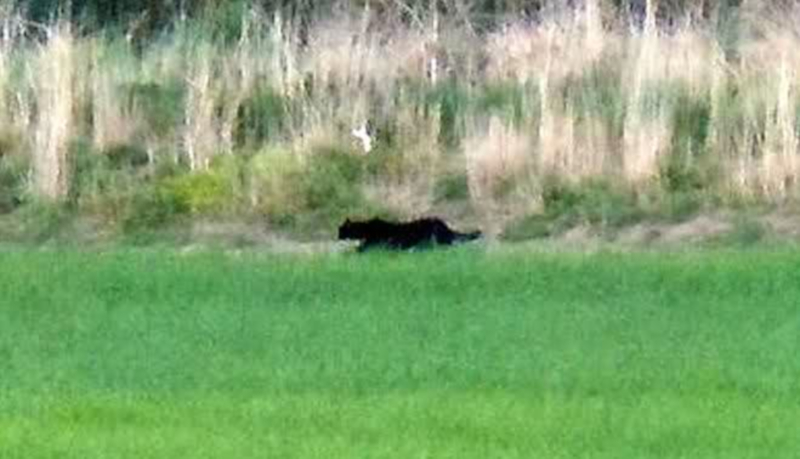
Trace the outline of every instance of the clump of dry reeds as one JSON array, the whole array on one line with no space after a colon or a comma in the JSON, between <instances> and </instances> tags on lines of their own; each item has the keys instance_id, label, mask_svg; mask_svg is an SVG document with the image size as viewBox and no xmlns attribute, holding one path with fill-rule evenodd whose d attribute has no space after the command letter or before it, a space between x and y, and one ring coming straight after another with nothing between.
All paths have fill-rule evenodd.
<instances>
[{"instance_id":1,"label":"clump of dry reeds","mask_svg":"<svg viewBox=\"0 0 800 459\"><path fill-rule=\"evenodd\" d=\"M48 30L48 41L38 48L36 53L35 70L36 80L34 84L37 115L32 129L33 145L34 186L37 192L44 197L55 198L64 196L68 187L67 157L70 141L75 127L76 93L76 44L69 24L57 23Z\"/></svg>"},{"instance_id":2,"label":"clump of dry reeds","mask_svg":"<svg viewBox=\"0 0 800 459\"><path fill-rule=\"evenodd\" d=\"M374 137L374 151L392 150L407 172L384 177L372 175L364 186L369 195L404 214L429 208L438 172L462 163L472 200L480 207L503 199L497 190L512 182L535 204L542 177L556 175L573 182L601 175L642 188L659 184L665 166L679 151L682 168L711 163L720 171L718 190L782 200L796 192L798 165L797 75L800 70L800 34L793 20L799 12L746 6L738 13L739 42L723 45L713 23L691 16L665 27L656 20L654 0L648 0L644 23L635 27L605 0L587 0L575 9L551 9L535 20L510 20L497 27L476 31L466 19L443 16L433 7L392 15L371 10L370 1L355 9L340 9L313 22L301 24L288 15L252 9L244 12L238 40L217 43L192 24L177 25L172 35L155 41L138 53L120 39L77 36L63 20L44 27L46 33L22 39L23 24L8 11L0 11L0 84L1 120L29 141L35 192L50 198L63 197L69 185L67 158L72 140L87 139L98 155L114 145L134 143L146 148L151 162L159 162L158 154L185 162L196 172L208 168L215 157L267 148L241 140L249 122L246 110L266 88L277 96L279 106L263 113L279 130L256 138L303 157L320 144L343 144L356 153L351 131L366 119L385 129ZM147 111L160 105L139 106L130 88L143 85L158 86L177 81L182 109L170 129L155 129ZM704 107L691 122L706 126L690 139L682 139L677 114L686 99ZM502 102L486 102L501 88L510 88ZM15 78L11 78L11 58L25 63Z\"/></svg>"}]
</instances>

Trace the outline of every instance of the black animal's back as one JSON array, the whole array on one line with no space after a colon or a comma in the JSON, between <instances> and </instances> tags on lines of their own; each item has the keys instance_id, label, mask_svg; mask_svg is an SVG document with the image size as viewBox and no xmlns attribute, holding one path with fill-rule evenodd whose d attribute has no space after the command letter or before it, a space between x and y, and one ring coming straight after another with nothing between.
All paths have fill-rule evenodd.
<instances>
[{"instance_id":1,"label":"black animal's back","mask_svg":"<svg viewBox=\"0 0 800 459\"><path fill-rule=\"evenodd\" d=\"M417 248L425 248L437 245L448 245L473 240L482 236L479 231L468 233L461 233L451 230L444 221L438 218L425 218L402 223L390 222L378 218L374 218L366 221L354 222L347 219L339 228L339 239L361 240L359 250L363 251L373 247L381 246L389 249L406 250Z\"/></svg>"}]
</instances>

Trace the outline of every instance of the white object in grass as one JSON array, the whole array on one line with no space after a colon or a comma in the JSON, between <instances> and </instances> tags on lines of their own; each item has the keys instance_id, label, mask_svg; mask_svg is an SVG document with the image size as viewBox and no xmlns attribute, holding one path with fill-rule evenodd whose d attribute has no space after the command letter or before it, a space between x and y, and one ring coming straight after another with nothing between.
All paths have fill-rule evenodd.
<instances>
[{"instance_id":1,"label":"white object in grass","mask_svg":"<svg viewBox=\"0 0 800 459\"><path fill-rule=\"evenodd\" d=\"M364 122L361 126L352 130L351 134L361 142L362 149L364 153L370 153L373 147L372 145L373 141L368 124L368 122Z\"/></svg>"}]
</instances>

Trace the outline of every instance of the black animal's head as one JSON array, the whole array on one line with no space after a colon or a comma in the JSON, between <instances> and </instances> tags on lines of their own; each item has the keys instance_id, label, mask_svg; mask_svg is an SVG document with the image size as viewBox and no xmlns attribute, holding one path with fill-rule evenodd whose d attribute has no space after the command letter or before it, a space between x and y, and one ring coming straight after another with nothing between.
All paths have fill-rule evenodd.
<instances>
[{"instance_id":1,"label":"black animal's head","mask_svg":"<svg viewBox=\"0 0 800 459\"><path fill-rule=\"evenodd\" d=\"M338 233L338 240L354 239L358 239L355 233L354 223L348 218L339 226Z\"/></svg>"}]
</instances>

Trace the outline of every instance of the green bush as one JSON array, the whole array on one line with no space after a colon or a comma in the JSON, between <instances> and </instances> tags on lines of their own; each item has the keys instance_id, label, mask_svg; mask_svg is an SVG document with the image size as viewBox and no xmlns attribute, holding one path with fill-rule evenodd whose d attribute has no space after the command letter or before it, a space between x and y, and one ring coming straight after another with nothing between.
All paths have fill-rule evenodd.
<instances>
[{"instance_id":1,"label":"green bush","mask_svg":"<svg viewBox=\"0 0 800 459\"><path fill-rule=\"evenodd\" d=\"M304 206L308 211L316 213L329 219L337 219L344 218L349 213L362 207L366 204L361 187L364 170L362 159L346 151L331 147L318 149L312 153L306 166L303 181L303 190Z\"/></svg>"},{"instance_id":2,"label":"green bush","mask_svg":"<svg viewBox=\"0 0 800 459\"><path fill-rule=\"evenodd\" d=\"M725 246L731 246L741 248L753 246L763 241L767 237L768 233L767 229L764 224L756 219L746 216L741 216L734 220L732 229L728 232L714 239L711 244Z\"/></svg>"},{"instance_id":3,"label":"green bush","mask_svg":"<svg viewBox=\"0 0 800 459\"><path fill-rule=\"evenodd\" d=\"M513 222L503 230L501 237L502 240L510 242L519 242L532 239L537 239L549 237L555 235L555 231L552 220L546 216L541 214L532 214L524 217Z\"/></svg>"},{"instance_id":4,"label":"green bush","mask_svg":"<svg viewBox=\"0 0 800 459\"><path fill-rule=\"evenodd\" d=\"M350 215L370 213L374 210L363 194L362 187L366 172L363 158L334 147L321 147L309 152L304 161L292 152L278 148L267 149L255 155L249 163L249 189L258 213L267 217L272 224L281 227L290 228L300 235L331 228L342 219Z\"/></svg>"},{"instance_id":5,"label":"green bush","mask_svg":"<svg viewBox=\"0 0 800 459\"><path fill-rule=\"evenodd\" d=\"M21 207L13 216L19 221L19 230L16 239L22 242L39 244L54 239L64 228L74 215L61 203L38 200L31 200Z\"/></svg>"},{"instance_id":6,"label":"green bush","mask_svg":"<svg viewBox=\"0 0 800 459\"><path fill-rule=\"evenodd\" d=\"M210 172L200 172L177 177L164 184L164 191L172 196L175 202L193 214L201 214L218 213L224 209L227 203L231 202L232 196L230 187L223 176Z\"/></svg>"},{"instance_id":7,"label":"green bush","mask_svg":"<svg viewBox=\"0 0 800 459\"><path fill-rule=\"evenodd\" d=\"M689 220L701 211L707 198L702 193L687 191L685 192L679 192L669 193L664 196L660 206L659 214L671 222L681 222Z\"/></svg>"},{"instance_id":8,"label":"green bush","mask_svg":"<svg viewBox=\"0 0 800 459\"><path fill-rule=\"evenodd\" d=\"M27 184L27 178L29 170L28 160L20 155L6 155L0 154L0 214L11 212L21 205L25 197Z\"/></svg>"},{"instance_id":9,"label":"green bush","mask_svg":"<svg viewBox=\"0 0 800 459\"><path fill-rule=\"evenodd\" d=\"M143 116L147 131L155 134L160 137L165 137L172 133L184 117L184 108L185 88L182 82L178 80L170 80L162 83L149 82L145 83L134 83L127 87L128 103L131 110L139 113Z\"/></svg>"},{"instance_id":10,"label":"green bush","mask_svg":"<svg viewBox=\"0 0 800 459\"><path fill-rule=\"evenodd\" d=\"M684 221L700 212L704 205L714 200L719 193L718 189L720 172L716 161L708 155L705 147L708 134L710 113L706 102L683 99L673 115L673 129L672 150L666 157L660 168L658 182L661 187L657 212L671 221Z\"/></svg>"},{"instance_id":11,"label":"green bush","mask_svg":"<svg viewBox=\"0 0 800 459\"><path fill-rule=\"evenodd\" d=\"M134 169L142 167L149 163L149 157L147 151L142 147L138 145L128 144L118 144L110 147L104 150L101 154L107 158L109 166L115 169Z\"/></svg>"},{"instance_id":12,"label":"green bush","mask_svg":"<svg viewBox=\"0 0 800 459\"><path fill-rule=\"evenodd\" d=\"M363 167L363 172L371 178L379 180L398 181L412 172L412 166L407 158L400 149L401 145L390 147L386 145L381 145L367 155L359 159L358 167Z\"/></svg>"},{"instance_id":13,"label":"green bush","mask_svg":"<svg viewBox=\"0 0 800 459\"><path fill-rule=\"evenodd\" d=\"M705 97L701 98L691 96L684 90L678 96L672 112L672 155L684 155L703 156L711 122L711 107L709 98Z\"/></svg>"},{"instance_id":14,"label":"green bush","mask_svg":"<svg viewBox=\"0 0 800 459\"><path fill-rule=\"evenodd\" d=\"M552 236L579 225L587 225L606 231L612 230L638 222L645 217L645 213L638 204L636 195L633 191L614 185L608 180L592 179L576 184L569 183L556 177L549 177L544 181L542 193L543 210L541 214L529 215L511 224L504 232L504 239L513 240Z\"/></svg>"},{"instance_id":15,"label":"green bush","mask_svg":"<svg viewBox=\"0 0 800 459\"><path fill-rule=\"evenodd\" d=\"M184 203L179 200L176 195L163 187L150 184L137 190L126 200L121 221L121 226L123 233L130 236L155 230L161 229L173 223L179 217L186 214L189 210Z\"/></svg>"},{"instance_id":16,"label":"green bush","mask_svg":"<svg viewBox=\"0 0 800 459\"><path fill-rule=\"evenodd\" d=\"M463 115L469 105L469 99L468 94L455 78L441 82L427 94L425 105L426 110L430 107L437 110L440 124L439 142L446 150L457 150L464 132L463 121Z\"/></svg>"},{"instance_id":17,"label":"green bush","mask_svg":"<svg viewBox=\"0 0 800 459\"><path fill-rule=\"evenodd\" d=\"M250 97L243 102L239 109L234 130L234 138L238 146L255 144L259 145L278 138L284 128L287 117L286 102L282 96L267 86L260 86Z\"/></svg>"},{"instance_id":18,"label":"green bush","mask_svg":"<svg viewBox=\"0 0 800 459\"><path fill-rule=\"evenodd\" d=\"M580 121L585 117L601 120L615 136L622 136L626 109L626 98L622 84L623 79L619 68L607 63L594 64L589 71L579 75L567 78L560 89L561 94L565 102L571 106Z\"/></svg>"},{"instance_id":19,"label":"green bush","mask_svg":"<svg viewBox=\"0 0 800 459\"><path fill-rule=\"evenodd\" d=\"M699 168L673 158L669 158L660 171L660 182L667 193L675 194L682 193L699 193L709 186L708 179Z\"/></svg>"},{"instance_id":20,"label":"green bush","mask_svg":"<svg viewBox=\"0 0 800 459\"><path fill-rule=\"evenodd\" d=\"M590 224L600 226L604 228L617 228L635 223L644 217L642 210L638 207L636 195L632 191L605 180L590 180L581 188L582 202L581 210L583 218Z\"/></svg>"},{"instance_id":21,"label":"green bush","mask_svg":"<svg viewBox=\"0 0 800 459\"><path fill-rule=\"evenodd\" d=\"M558 227L566 229L579 224L586 224L603 228L611 229L634 223L643 217L643 213L638 205L636 195L631 191L602 179L590 179L578 184L570 184L558 179L551 178L545 181L542 194L545 215Z\"/></svg>"},{"instance_id":22,"label":"green bush","mask_svg":"<svg viewBox=\"0 0 800 459\"><path fill-rule=\"evenodd\" d=\"M163 193L169 194L178 207L186 210L193 215L216 215L234 212L239 210L239 202L243 185L243 174L241 161L233 156L218 156L212 161L208 170L191 173L175 174L159 181L159 185Z\"/></svg>"},{"instance_id":23,"label":"green bush","mask_svg":"<svg viewBox=\"0 0 800 459\"><path fill-rule=\"evenodd\" d=\"M440 178L435 185L434 194L434 200L438 202L445 201L455 201L464 200L469 198L469 188L468 177L464 172L459 174L448 174Z\"/></svg>"},{"instance_id":24,"label":"green bush","mask_svg":"<svg viewBox=\"0 0 800 459\"><path fill-rule=\"evenodd\" d=\"M200 14L199 25L202 29L201 33L215 41L217 41L227 44L233 44L241 37L242 31L242 18L246 13L248 8L252 8L252 2L248 0L226 0L226 1L215 3L206 3L205 11Z\"/></svg>"},{"instance_id":25,"label":"green bush","mask_svg":"<svg viewBox=\"0 0 800 459\"><path fill-rule=\"evenodd\" d=\"M78 140L71 145L68 157L69 173L69 184L67 202L73 208L95 214L113 214L117 198L131 193L149 178L146 170L141 169L148 161L147 153L141 148L133 145L123 144L111 147L103 151L97 151L86 141Z\"/></svg>"},{"instance_id":26,"label":"green bush","mask_svg":"<svg viewBox=\"0 0 800 459\"><path fill-rule=\"evenodd\" d=\"M261 150L250 159L248 166L248 172L246 180L252 204L256 213L265 216L274 222L283 223L290 223L294 216L303 211L303 206L301 194L304 165L298 156L286 149L272 147Z\"/></svg>"},{"instance_id":27,"label":"green bush","mask_svg":"<svg viewBox=\"0 0 800 459\"><path fill-rule=\"evenodd\" d=\"M108 170L107 157L99 155L92 147L89 141L78 140L72 143L68 156L69 176L69 183L67 200L70 206L77 208L83 208L86 201L92 197L96 197L105 186L102 172Z\"/></svg>"},{"instance_id":28,"label":"green bush","mask_svg":"<svg viewBox=\"0 0 800 459\"><path fill-rule=\"evenodd\" d=\"M70 183L67 199L68 206L79 213L98 217L107 225L119 228L126 234L161 228L169 224L179 215L192 212L201 213L216 209L227 202L228 195L219 193L213 180L207 180L202 174L198 177L188 174L188 169L170 160L157 161L152 168L140 169L137 164L146 159L146 152L134 146L120 145L105 151L96 151L87 141L76 141L71 145L69 157Z\"/></svg>"},{"instance_id":29,"label":"green bush","mask_svg":"<svg viewBox=\"0 0 800 459\"><path fill-rule=\"evenodd\" d=\"M151 182L148 174L133 167L124 166L123 164L133 159L123 155L136 151L134 147L120 146L112 148L117 152L113 158L106 152L96 151L87 140L79 140L71 143L68 158L69 173L70 177L67 198L68 206L77 211L97 216L114 225L123 216L127 203L138 189Z\"/></svg>"},{"instance_id":30,"label":"green bush","mask_svg":"<svg viewBox=\"0 0 800 459\"><path fill-rule=\"evenodd\" d=\"M680 195L676 200L690 202L692 196L699 195L713 188L717 181L717 173L714 162L706 152L706 144L708 136L710 123L710 109L709 100L689 97L686 93L680 93L677 98L677 102L674 107L672 117L672 130L671 150L664 160L659 174L660 182L668 194Z\"/></svg>"},{"instance_id":31,"label":"green bush","mask_svg":"<svg viewBox=\"0 0 800 459\"><path fill-rule=\"evenodd\" d=\"M9 157L14 155L18 155L22 153L22 148L24 143L22 137L19 133L4 130L0 130L0 159Z\"/></svg>"},{"instance_id":32,"label":"green bush","mask_svg":"<svg viewBox=\"0 0 800 459\"><path fill-rule=\"evenodd\" d=\"M512 122L514 126L521 127L524 116L524 110L529 107L538 106L537 104L526 103L524 99L525 94L524 87L516 82L500 82L502 83L488 84L477 98L475 102L475 109L480 113L489 113L499 115Z\"/></svg>"}]
</instances>

